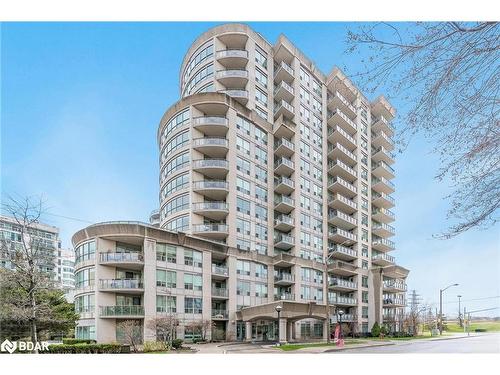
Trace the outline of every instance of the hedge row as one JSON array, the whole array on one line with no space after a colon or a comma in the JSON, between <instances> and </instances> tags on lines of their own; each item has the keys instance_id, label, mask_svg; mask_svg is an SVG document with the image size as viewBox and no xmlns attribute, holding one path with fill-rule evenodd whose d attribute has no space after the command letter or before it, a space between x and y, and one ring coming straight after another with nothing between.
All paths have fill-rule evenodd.
<instances>
[{"instance_id":1,"label":"hedge row","mask_svg":"<svg viewBox=\"0 0 500 375\"><path fill-rule=\"evenodd\" d=\"M52 345L49 345L49 350L43 353L58 354L87 354L85 353L94 354L110 354L126 352L129 347L124 347L119 344L75 344L71 345L65 344L56 344Z\"/></svg>"},{"instance_id":2,"label":"hedge row","mask_svg":"<svg viewBox=\"0 0 500 375\"><path fill-rule=\"evenodd\" d=\"M66 345L85 344L95 344L96 342L96 340L90 339L85 339L67 338L63 338L62 342Z\"/></svg>"}]
</instances>

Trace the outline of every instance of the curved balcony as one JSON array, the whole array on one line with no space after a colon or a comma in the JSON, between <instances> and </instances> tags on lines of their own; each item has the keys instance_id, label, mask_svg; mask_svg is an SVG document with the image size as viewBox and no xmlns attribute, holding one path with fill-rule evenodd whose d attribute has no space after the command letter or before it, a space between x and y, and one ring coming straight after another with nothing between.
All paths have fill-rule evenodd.
<instances>
[{"instance_id":1,"label":"curved balcony","mask_svg":"<svg viewBox=\"0 0 500 375\"><path fill-rule=\"evenodd\" d=\"M390 181L383 177L378 178L374 177L372 179L372 188L375 192L380 193L390 194L394 192L395 188L394 184Z\"/></svg>"},{"instance_id":2,"label":"curved balcony","mask_svg":"<svg viewBox=\"0 0 500 375\"><path fill-rule=\"evenodd\" d=\"M140 293L144 291L144 286L142 281L137 279L99 279L99 290L102 292L110 292L117 293L115 292L124 293Z\"/></svg>"},{"instance_id":3,"label":"curved balcony","mask_svg":"<svg viewBox=\"0 0 500 375\"><path fill-rule=\"evenodd\" d=\"M193 225L193 229L192 230L193 234L204 237L209 239L220 240L226 238L228 235L228 225L224 224L220 224L214 223L216 224L197 224Z\"/></svg>"},{"instance_id":4,"label":"curved balcony","mask_svg":"<svg viewBox=\"0 0 500 375\"><path fill-rule=\"evenodd\" d=\"M229 192L229 183L224 180L204 180L202 181L197 181L193 182L193 191L213 200L224 200Z\"/></svg>"},{"instance_id":5,"label":"curved balcony","mask_svg":"<svg viewBox=\"0 0 500 375\"><path fill-rule=\"evenodd\" d=\"M222 201L215 201L213 202L207 202L193 203L193 213L197 214L210 219L218 221L224 219L227 215L229 211L229 207L227 203Z\"/></svg>"},{"instance_id":6,"label":"curved balcony","mask_svg":"<svg viewBox=\"0 0 500 375\"><path fill-rule=\"evenodd\" d=\"M329 199L328 203L329 207L343 211L349 214L351 214L357 211L357 203L350 199L340 194L336 193Z\"/></svg>"},{"instance_id":7,"label":"curved balcony","mask_svg":"<svg viewBox=\"0 0 500 375\"><path fill-rule=\"evenodd\" d=\"M394 207L395 203L394 198L393 199L390 195L383 193L373 193L372 196L372 204L378 207L385 208L390 208Z\"/></svg>"},{"instance_id":8,"label":"curved balcony","mask_svg":"<svg viewBox=\"0 0 500 375\"><path fill-rule=\"evenodd\" d=\"M386 149L390 151L394 150L394 144L390 137L386 135L383 131L382 131L377 134L372 134L372 146L376 148L380 147L384 147Z\"/></svg>"},{"instance_id":9,"label":"curved balcony","mask_svg":"<svg viewBox=\"0 0 500 375\"><path fill-rule=\"evenodd\" d=\"M137 318L144 317L144 306L140 305L122 305L118 306L100 306L100 318Z\"/></svg>"},{"instance_id":10,"label":"curved balcony","mask_svg":"<svg viewBox=\"0 0 500 375\"><path fill-rule=\"evenodd\" d=\"M116 267L122 267L132 269L141 269L144 265L143 254L134 252L128 253L107 252L103 253L100 253L100 264L105 265Z\"/></svg>"},{"instance_id":11,"label":"curved balcony","mask_svg":"<svg viewBox=\"0 0 500 375\"><path fill-rule=\"evenodd\" d=\"M336 210L329 210L328 217L328 221L329 223L342 228L348 229L352 229L356 227L357 225L357 220L353 217L350 216L343 212Z\"/></svg>"},{"instance_id":12,"label":"curved balcony","mask_svg":"<svg viewBox=\"0 0 500 375\"><path fill-rule=\"evenodd\" d=\"M335 193L339 193L349 198L354 198L357 194L357 189L354 185L349 182L338 176L335 176L328 179L328 189Z\"/></svg>"},{"instance_id":13,"label":"curved balcony","mask_svg":"<svg viewBox=\"0 0 500 375\"><path fill-rule=\"evenodd\" d=\"M228 69L224 70L217 71L215 76L218 81L225 87L238 88L244 88L248 81L248 71L243 69Z\"/></svg>"},{"instance_id":14,"label":"curved balcony","mask_svg":"<svg viewBox=\"0 0 500 375\"><path fill-rule=\"evenodd\" d=\"M329 113L328 122L329 125L338 125L349 134L352 135L356 133L357 127L355 123L342 111L337 107L335 110Z\"/></svg>"},{"instance_id":15,"label":"curved balcony","mask_svg":"<svg viewBox=\"0 0 500 375\"><path fill-rule=\"evenodd\" d=\"M356 147L356 142L355 138L350 135L343 129L340 126L336 125L328 128L328 140L333 143L340 143L348 149L348 150L353 151Z\"/></svg>"},{"instance_id":16,"label":"curved balcony","mask_svg":"<svg viewBox=\"0 0 500 375\"><path fill-rule=\"evenodd\" d=\"M200 173L209 178L214 179L224 179L227 174L229 170L229 162L224 159L199 159L197 160L193 160L193 170Z\"/></svg>"},{"instance_id":17,"label":"curved balcony","mask_svg":"<svg viewBox=\"0 0 500 375\"><path fill-rule=\"evenodd\" d=\"M381 266L386 267L384 266L392 265L396 262L394 257L387 254L381 253L377 254L372 256L372 264L374 265Z\"/></svg>"},{"instance_id":18,"label":"curved balcony","mask_svg":"<svg viewBox=\"0 0 500 375\"><path fill-rule=\"evenodd\" d=\"M384 280L383 283L383 289L384 291L397 293L398 292L405 292L407 291L407 287L406 283L400 280L392 279L390 280Z\"/></svg>"},{"instance_id":19,"label":"curved balcony","mask_svg":"<svg viewBox=\"0 0 500 375\"><path fill-rule=\"evenodd\" d=\"M295 187L294 182L293 180L287 177L282 176L278 178L275 178L274 183L274 189L276 193L281 194L290 194L294 191Z\"/></svg>"},{"instance_id":20,"label":"curved balcony","mask_svg":"<svg viewBox=\"0 0 500 375\"><path fill-rule=\"evenodd\" d=\"M200 131L206 135L211 136L224 136L227 132L229 128L229 123L227 117L215 116L202 116L193 118L193 127Z\"/></svg>"},{"instance_id":21,"label":"curved balcony","mask_svg":"<svg viewBox=\"0 0 500 375\"><path fill-rule=\"evenodd\" d=\"M338 159L328 162L328 173L335 176L339 176L346 180L350 182L354 182L357 177L357 172L347 164Z\"/></svg>"},{"instance_id":22,"label":"curved balcony","mask_svg":"<svg viewBox=\"0 0 500 375\"><path fill-rule=\"evenodd\" d=\"M357 298L344 296L333 296L333 297L329 299L330 304L334 305L353 306L357 305Z\"/></svg>"},{"instance_id":23,"label":"curved balcony","mask_svg":"<svg viewBox=\"0 0 500 375\"><path fill-rule=\"evenodd\" d=\"M224 50L220 50L216 52L216 59L224 66L229 69L244 69L248 62L248 51L241 49L228 49Z\"/></svg>"},{"instance_id":24,"label":"curved balcony","mask_svg":"<svg viewBox=\"0 0 500 375\"><path fill-rule=\"evenodd\" d=\"M347 247L340 245L336 244L328 248L329 254L332 258L350 261L357 259L357 251L348 247Z\"/></svg>"},{"instance_id":25,"label":"curved balcony","mask_svg":"<svg viewBox=\"0 0 500 375\"><path fill-rule=\"evenodd\" d=\"M337 278L332 278L329 283L330 288L334 290L347 291L357 290L357 283L355 282Z\"/></svg>"},{"instance_id":26,"label":"curved balcony","mask_svg":"<svg viewBox=\"0 0 500 375\"><path fill-rule=\"evenodd\" d=\"M218 93L222 93L227 95L244 105L246 105L248 101L249 97L248 91L240 89L229 89L225 90L222 90Z\"/></svg>"},{"instance_id":27,"label":"curved balcony","mask_svg":"<svg viewBox=\"0 0 500 375\"><path fill-rule=\"evenodd\" d=\"M213 158L221 158L225 157L228 151L229 147L229 143L226 138L218 137L205 137L203 138L197 138L192 140L193 148L207 156Z\"/></svg>"},{"instance_id":28,"label":"curved balcony","mask_svg":"<svg viewBox=\"0 0 500 375\"><path fill-rule=\"evenodd\" d=\"M372 174L377 177L380 178L391 179L395 177L394 174L394 169L389 165L383 161L380 161L380 162L372 164Z\"/></svg>"}]
</instances>

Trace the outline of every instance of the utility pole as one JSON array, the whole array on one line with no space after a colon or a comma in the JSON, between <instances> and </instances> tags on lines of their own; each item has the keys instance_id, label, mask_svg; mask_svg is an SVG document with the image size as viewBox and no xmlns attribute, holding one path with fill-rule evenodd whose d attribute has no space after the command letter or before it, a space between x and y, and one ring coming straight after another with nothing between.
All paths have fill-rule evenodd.
<instances>
[{"instance_id":1,"label":"utility pole","mask_svg":"<svg viewBox=\"0 0 500 375\"><path fill-rule=\"evenodd\" d=\"M459 295L457 296L458 298L458 312L459 326L462 327L463 325L462 326L461 309L461 297L463 296Z\"/></svg>"}]
</instances>

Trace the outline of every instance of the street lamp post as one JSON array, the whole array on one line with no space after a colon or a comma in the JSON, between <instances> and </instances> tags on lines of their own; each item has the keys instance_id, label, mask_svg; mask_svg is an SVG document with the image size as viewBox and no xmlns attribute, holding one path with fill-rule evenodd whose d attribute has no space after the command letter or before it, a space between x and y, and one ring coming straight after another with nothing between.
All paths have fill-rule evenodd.
<instances>
[{"instance_id":1,"label":"street lamp post","mask_svg":"<svg viewBox=\"0 0 500 375\"><path fill-rule=\"evenodd\" d=\"M339 340L343 340L342 323L342 317L344 313L343 309L338 311L339 319L340 328L339 333Z\"/></svg>"},{"instance_id":2,"label":"street lamp post","mask_svg":"<svg viewBox=\"0 0 500 375\"><path fill-rule=\"evenodd\" d=\"M459 322L459 326L462 327L463 325L462 326L461 310L461 297L462 297L461 295L457 295L458 299L458 303L459 305L458 310L459 314L458 316Z\"/></svg>"},{"instance_id":3,"label":"street lamp post","mask_svg":"<svg viewBox=\"0 0 500 375\"><path fill-rule=\"evenodd\" d=\"M278 332L277 346L280 346L280 315L282 308L282 306L281 305L277 305L275 308L275 309L277 312L278 318L278 322L277 327L278 325L277 334Z\"/></svg>"},{"instance_id":4,"label":"street lamp post","mask_svg":"<svg viewBox=\"0 0 500 375\"><path fill-rule=\"evenodd\" d=\"M456 283L454 284L452 284L443 289L440 289L439 303L440 307L439 314L439 331L440 335L442 335L443 325L442 318L443 320L442 309L442 296L444 291L451 287L457 286L460 284Z\"/></svg>"}]
</instances>

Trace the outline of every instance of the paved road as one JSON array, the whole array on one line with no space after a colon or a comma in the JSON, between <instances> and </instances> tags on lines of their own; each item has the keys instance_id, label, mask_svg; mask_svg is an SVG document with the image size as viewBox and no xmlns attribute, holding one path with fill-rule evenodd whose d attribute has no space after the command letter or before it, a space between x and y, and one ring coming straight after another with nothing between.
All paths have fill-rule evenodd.
<instances>
[{"instance_id":1,"label":"paved road","mask_svg":"<svg viewBox=\"0 0 500 375\"><path fill-rule=\"evenodd\" d=\"M354 349L349 349L336 353L426 353L500 353L500 333L496 334L485 334L461 338L456 338L444 340L424 341L417 340L410 342L399 343L395 345Z\"/></svg>"}]
</instances>

